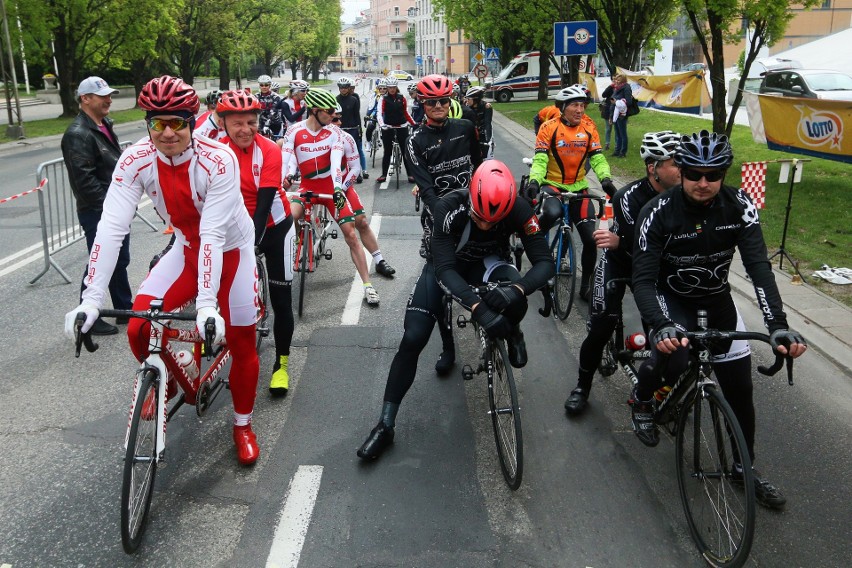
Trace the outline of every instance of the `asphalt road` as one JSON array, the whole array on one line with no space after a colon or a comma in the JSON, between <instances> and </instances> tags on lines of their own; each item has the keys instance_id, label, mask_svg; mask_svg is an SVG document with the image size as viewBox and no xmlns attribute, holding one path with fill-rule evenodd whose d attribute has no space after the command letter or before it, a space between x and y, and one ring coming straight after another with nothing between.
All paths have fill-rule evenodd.
<instances>
[{"instance_id":1,"label":"asphalt road","mask_svg":"<svg viewBox=\"0 0 852 568\"><path fill-rule=\"evenodd\" d=\"M399 413L395 445L377 463L363 464L354 453L378 418L387 372L401 335L405 302L420 271L418 222L407 186L397 191L366 183L357 187L378 229L382 252L397 269L396 279L374 278L382 303L377 310L360 303L356 326L340 324L355 274L342 238L330 244L335 256L308 277L305 317L297 321L291 359L291 393L285 400L272 400L265 389L275 353L270 342L264 345L254 422L263 453L254 468L242 468L236 463L230 431L231 403L225 393L202 420L189 408L181 410L169 424L166 466L159 470L148 530L138 554L125 556L120 544L119 503L124 436L135 365L122 335L100 338L101 350L76 359L61 330L64 313L76 305L78 291L53 272L31 287L38 262L0 276L0 343L0 563L16 568L54 566L260 566L345 567L406 566L429 567L668 567L703 566L688 535L677 492L673 442L665 437L654 450L640 444L630 429L627 379L619 375L596 380L589 409L581 419L568 420L561 405L576 380L578 350L585 333L582 301L565 323L538 317L539 296L534 296L524 325L531 363L516 373L521 399L526 459L523 485L515 493L506 488L497 463L483 377L462 382L459 364L476 360L472 331L455 330L461 358L450 377L440 380L432 369L441 347L435 336L420 359L417 378ZM781 513L760 509L750 566L846 566L852 554L848 532L850 500L852 390L846 378L813 351L797 364L797 384L790 388L784 379L755 376L758 417L758 467L788 495L787 509ZM135 221L131 238L131 282L143 279L150 258L166 244L168 238ZM497 129L497 154L519 177L532 144L521 146ZM0 217L6 255L31 242L30 229L13 223L33 212ZM3 180L16 171L32 180L32 166L48 154L0 158ZM85 247L81 244L59 254L56 260L73 273L85 263ZM749 301L738 301L748 328L762 330L760 316ZM637 317L627 296L628 321L635 327ZM312 487L315 500L295 498ZM757 358L766 363L767 350L757 345ZM288 539L288 521L297 527Z\"/></svg>"}]
</instances>

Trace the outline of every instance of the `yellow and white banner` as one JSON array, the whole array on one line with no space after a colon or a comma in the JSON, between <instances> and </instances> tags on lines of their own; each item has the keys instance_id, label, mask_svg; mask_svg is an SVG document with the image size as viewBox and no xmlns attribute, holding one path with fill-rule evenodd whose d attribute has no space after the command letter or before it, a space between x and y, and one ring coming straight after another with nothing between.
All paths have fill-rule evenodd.
<instances>
[{"instance_id":1,"label":"yellow and white banner","mask_svg":"<svg viewBox=\"0 0 852 568\"><path fill-rule=\"evenodd\" d=\"M592 101L599 101L600 99L594 75L580 71L579 76L579 83L585 86L590 92L592 96Z\"/></svg>"},{"instance_id":2,"label":"yellow and white banner","mask_svg":"<svg viewBox=\"0 0 852 568\"><path fill-rule=\"evenodd\" d=\"M745 101L753 137L756 142L767 144L770 149L808 155L852 164L852 141L845 131L852 130L852 103L844 101L762 95L746 92Z\"/></svg>"},{"instance_id":3,"label":"yellow and white banner","mask_svg":"<svg viewBox=\"0 0 852 568\"><path fill-rule=\"evenodd\" d=\"M699 114L703 112L711 112L711 98L704 79L704 71L699 70L665 75L648 75L632 72L619 67L616 72L626 75L632 89L632 93L642 107L654 108L684 113Z\"/></svg>"}]
</instances>

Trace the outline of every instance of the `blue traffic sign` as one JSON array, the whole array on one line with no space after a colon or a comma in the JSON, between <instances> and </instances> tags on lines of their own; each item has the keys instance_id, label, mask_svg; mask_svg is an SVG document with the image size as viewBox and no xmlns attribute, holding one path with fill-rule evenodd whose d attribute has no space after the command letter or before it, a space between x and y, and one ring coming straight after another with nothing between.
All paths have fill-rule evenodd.
<instances>
[{"instance_id":1,"label":"blue traffic sign","mask_svg":"<svg viewBox=\"0 0 852 568\"><path fill-rule=\"evenodd\" d=\"M485 49L486 60L499 60L500 54L500 49L495 47L489 47Z\"/></svg>"},{"instance_id":2,"label":"blue traffic sign","mask_svg":"<svg viewBox=\"0 0 852 568\"><path fill-rule=\"evenodd\" d=\"M423 65L423 61L422 56L418 55L416 56L415 57L415 63L417 66L421 66Z\"/></svg>"},{"instance_id":3,"label":"blue traffic sign","mask_svg":"<svg viewBox=\"0 0 852 568\"><path fill-rule=\"evenodd\" d=\"M590 55L597 53L598 21L575 21L573 22L554 22L554 47L553 51L555 56Z\"/></svg>"}]
</instances>

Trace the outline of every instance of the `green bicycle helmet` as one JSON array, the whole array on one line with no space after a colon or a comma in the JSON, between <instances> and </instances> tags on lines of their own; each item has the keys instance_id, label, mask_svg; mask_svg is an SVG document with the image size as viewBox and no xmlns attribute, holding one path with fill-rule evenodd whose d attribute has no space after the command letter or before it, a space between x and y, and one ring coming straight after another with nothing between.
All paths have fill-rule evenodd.
<instances>
[{"instance_id":1,"label":"green bicycle helmet","mask_svg":"<svg viewBox=\"0 0 852 568\"><path fill-rule=\"evenodd\" d=\"M450 103L450 107L448 115L448 118L453 118L457 119L462 118L462 107L460 102L455 99L451 99Z\"/></svg>"},{"instance_id":2,"label":"green bicycle helmet","mask_svg":"<svg viewBox=\"0 0 852 568\"><path fill-rule=\"evenodd\" d=\"M306 105L310 108L329 109L333 109L337 107L338 102L335 96L328 91L316 88L309 88L304 99Z\"/></svg>"}]
</instances>

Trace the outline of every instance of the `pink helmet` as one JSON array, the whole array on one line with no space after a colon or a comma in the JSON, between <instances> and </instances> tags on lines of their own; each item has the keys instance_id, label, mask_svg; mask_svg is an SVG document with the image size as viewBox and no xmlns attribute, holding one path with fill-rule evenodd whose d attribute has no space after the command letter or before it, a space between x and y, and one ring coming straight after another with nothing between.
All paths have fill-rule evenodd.
<instances>
[{"instance_id":1,"label":"pink helmet","mask_svg":"<svg viewBox=\"0 0 852 568\"><path fill-rule=\"evenodd\" d=\"M487 222L495 223L505 218L512 209L515 203L517 192L513 176L507 165L497 160L485 160L476 170L473 175L470 190L471 206L476 215Z\"/></svg>"},{"instance_id":2,"label":"pink helmet","mask_svg":"<svg viewBox=\"0 0 852 568\"><path fill-rule=\"evenodd\" d=\"M420 96L424 98L434 98L449 97L452 93L452 85L448 78L442 75L436 74L424 76L417 84L417 91Z\"/></svg>"},{"instance_id":3,"label":"pink helmet","mask_svg":"<svg viewBox=\"0 0 852 568\"><path fill-rule=\"evenodd\" d=\"M198 111L200 103L194 88L186 83L180 78L165 75L151 80L143 87L138 99L138 106L146 111L166 114L183 111L194 115Z\"/></svg>"}]
</instances>

